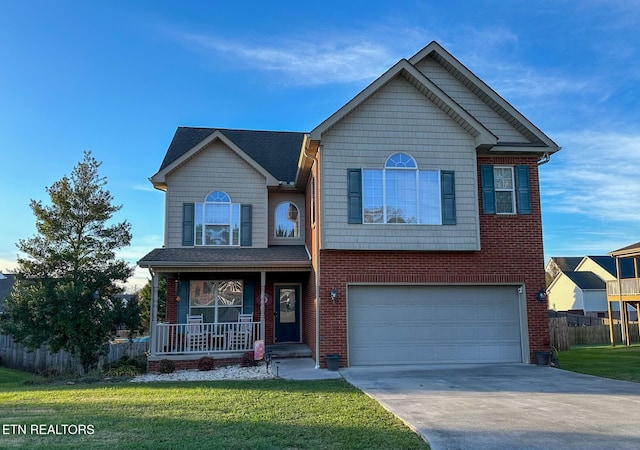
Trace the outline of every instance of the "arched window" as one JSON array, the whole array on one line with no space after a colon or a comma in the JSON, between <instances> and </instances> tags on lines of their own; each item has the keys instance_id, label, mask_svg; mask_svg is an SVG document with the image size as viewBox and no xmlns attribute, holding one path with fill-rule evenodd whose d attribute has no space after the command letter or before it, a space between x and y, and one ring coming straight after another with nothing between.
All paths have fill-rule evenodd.
<instances>
[{"instance_id":1,"label":"arched window","mask_svg":"<svg viewBox=\"0 0 640 450\"><path fill-rule=\"evenodd\" d=\"M240 245L240 204L232 203L229 195L222 191L213 191L206 196L204 202L195 204L195 236L196 245L207 246L235 246Z\"/></svg>"},{"instance_id":2,"label":"arched window","mask_svg":"<svg viewBox=\"0 0 640 450\"><path fill-rule=\"evenodd\" d=\"M299 209L294 203L286 201L281 203L276 206L274 215L275 219L275 237L288 238L299 238Z\"/></svg>"},{"instance_id":3,"label":"arched window","mask_svg":"<svg viewBox=\"0 0 640 450\"><path fill-rule=\"evenodd\" d=\"M386 161L383 169L362 169L362 187L363 223L369 223L440 224L441 224L440 174L439 170L418 170L418 166L414 158L405 153L398 152L391 155Z\"/></svg>"}]
</instances>

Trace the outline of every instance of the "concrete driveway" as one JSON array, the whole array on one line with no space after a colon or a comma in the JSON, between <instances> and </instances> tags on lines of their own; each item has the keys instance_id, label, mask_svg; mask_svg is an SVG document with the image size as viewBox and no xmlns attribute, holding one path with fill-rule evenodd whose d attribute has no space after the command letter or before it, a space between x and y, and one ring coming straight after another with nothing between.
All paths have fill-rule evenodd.
<instances>
[{"instance_id":1,"label":"concrete driveway","mask_svg":"<svg viewBox=\"0 0 640 450\"><path fill-rule=\"evenodd\" d=\"M640 384L606 379L578 374L548 367L521 364L495 365L352 367L339 370L345 379L378 401L426 439L434 450L448 449L640 449Z\"/></svg>"}]
</instances>

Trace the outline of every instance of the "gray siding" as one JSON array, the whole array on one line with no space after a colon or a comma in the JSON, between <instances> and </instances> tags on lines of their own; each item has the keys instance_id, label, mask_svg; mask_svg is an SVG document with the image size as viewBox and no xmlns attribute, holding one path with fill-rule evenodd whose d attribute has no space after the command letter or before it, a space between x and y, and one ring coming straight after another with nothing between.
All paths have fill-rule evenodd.
<instances>
[{"instance_id":1,"label":"gray siding","mask_svg":"<svg viewBox=\"0 0 640 450\"><path fill-rule=\"evenodd\" d=\"M323 248L332 249L425 250L478 250L480 245L479 234L475 144L473 138L404 79L397 77L327 132L322 139L321 160L323 173L322 188ZM457 225L347 224L347 168L382 168L387 158L394 152L406 152L415 158L420 169L455 170L457 219Z\"/></svg>"},{"instance_id":2,"label":"gray siding","mask_svg":"<svg viewBox=\"0 0 640 450\"><path fill-rule=\"evenodd\" d=\"M529 141L497 113L473 93L457 79L454 77L432 58L428 57L419 63L416 67L437 85L454 100L491 131L503 142L524 143L528 143Z\"/></svg>"},{"instance_id":3,"label":"gray siding","mask_svg":"<svg viewBox=\"0 0 640 450\"><path fill-rule=\"evenodd\" d=\"M166 216L165 247L182 247L182 205L186 202L202 202L207 194L217 189L226 192L234 203L252 204L252 246L262 248L267 246L267 190L265 177L254 169L235 153L220 141L216 141L167 176L167 187L165 212Z\"/></svg>"},{"instance_id":4,"label":"gray siding","mask_svg":"<svg viewBox=\"0 0 640 450\"><path fill-rule=\"evenodd\" d=\"M268 224L268 241L269 245L304 245L305 243L304 237L305 223L305 197L303 193L293 192L289 193L275 192L269 192L268 215L269 215ZM289 202L293 203L298 207L299 213L299 238L281 238L275 237L275 209L281 202Z\"/></svg>"}]
</instances>

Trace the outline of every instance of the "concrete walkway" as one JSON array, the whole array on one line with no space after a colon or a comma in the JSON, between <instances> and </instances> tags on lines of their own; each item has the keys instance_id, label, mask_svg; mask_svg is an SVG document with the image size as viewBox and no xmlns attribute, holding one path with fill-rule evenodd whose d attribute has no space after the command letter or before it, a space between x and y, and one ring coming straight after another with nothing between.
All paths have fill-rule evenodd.
<instances>
[{"instance_id":1,"label":"concrete walkway","mask_svg":"<svg viewBox=\"0 0 640 450\"><path fill-rule=\"evenodd\" d=\"M551 368L520 364L513 365L442 366L352 367L340 370L345 379L378 401L426 439L433 450L452 449L640 449L640 384L606 379Z\"/></svg>"},{"instance_id":2,"label":"concrete walkway","mask_svg":"<svg viewBox=\"0 0 640 450\"><path fill-rule=\"evenodd\" d=\"M283 379L296 380L311 380L334 379L338 379L342 377L339 371L330 371L326 369L316 369L314 360L311 358L288 358L284 359L273 359L270 365L271 373Z\"/></svg>"}]
</instances>

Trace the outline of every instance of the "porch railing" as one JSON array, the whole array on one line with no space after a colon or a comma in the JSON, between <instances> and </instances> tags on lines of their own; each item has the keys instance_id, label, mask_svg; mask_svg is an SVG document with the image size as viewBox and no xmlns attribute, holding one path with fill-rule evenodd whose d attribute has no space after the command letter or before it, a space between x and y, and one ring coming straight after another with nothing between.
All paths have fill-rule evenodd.
<instances>
[{"instance_id":1,"label":"porch railing","mask_svg":"<svg viewBox=\"0 0 640 450\"><path fill-rule=\"evenodd\" d=\"M156 335L151 344L155 346L155 355L206 353L241 352L253 350L255 340L260 338L260 322L227 322L223 323L209 323L195 324L191 323L181 324L156 324Z\"/></svg>"},{"instance_id":2,"label":"porch railing","mask_svg":"<svg viewBox=\"0 0 640 450\"><path fill-rule=\"evenodd\" d=\"M620 284L621 292L623 296L628 295L640 295L640 278L629 278L625 279L621 279ZM621 293L618 287L618 280L609 280L606 285L607 295L610 296L617 296Z\"/></svg>"}]
</instances>

